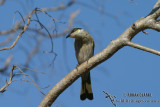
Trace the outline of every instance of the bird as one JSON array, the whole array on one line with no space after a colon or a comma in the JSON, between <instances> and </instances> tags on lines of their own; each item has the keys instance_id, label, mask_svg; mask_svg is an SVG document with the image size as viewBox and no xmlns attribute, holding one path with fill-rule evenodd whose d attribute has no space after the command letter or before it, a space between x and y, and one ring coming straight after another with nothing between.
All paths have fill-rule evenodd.
<instances>
[{"instance_id":1,"label":"bird","mask_svg":"<svg viewBox=\"0 0 160 107\"><path fill-rule=\"evenodd\" d=\"M74 46L75 48L75 52L76 58L78 62L78 66L79 65L86 61L94 55L94 41L91 35L85 30L81 28L73 28L70 32L66 37L66 38L71 37L71 38L75 38ZM81 75L81 89L80 98L81 100L85 100L86 98L90 100L93 100L93 94L92 90L91 83L90 71L87 71L87 72Z\"/></svg>"}]
</instances>

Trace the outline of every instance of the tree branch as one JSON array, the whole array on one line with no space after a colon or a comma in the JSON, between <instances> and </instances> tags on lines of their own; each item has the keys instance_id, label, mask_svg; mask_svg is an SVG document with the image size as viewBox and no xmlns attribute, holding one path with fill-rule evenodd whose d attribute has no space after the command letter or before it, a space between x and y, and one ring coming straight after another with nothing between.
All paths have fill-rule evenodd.
<instances>
[{"instance_id":1,"label":"tree branch","mask_svg":"<svg viewBox=\"0 0 160 107\"><path fill-rule=\"evenodd\" d=\"M12 83L16 81L20 81L18 80L22 81L25 81L31 84L32 84L37 87L40 92L44 95L46 95L40 90L42 89L50 87L49 86L49 85L45 87L39 87L31 77L27 74L23 72L20 68L20 67L13 65L13 66L10 73L10 78L8 82L7 81L6 77L5 80L5 85L1 88L0 89L0 93L2 93L6 91L8 86ZM23 75L24 77L25 78L15 79L13 80L14 77L19 75ZM15 73L12 72L16 69L20 69L18 70L21 72ZM27 76L29 79L28 81L26 78Z\"/></svg>"},{"instance_id":2,"label":"tree branch","mask_svg":"<svg viewBox=\"0 0 160 107\"><path fill-rule=\"evenodd\" d=\"M21 36L26 30L30 24L31 18L31 17L36 11L36 9L34 9L29 15L27 24L25 25L23 29L17 37L16 39L11 46L3 48L0 49L0 51L4 50L11 49L15 46Z\"/></svg>"},{"instance_id":3,"label":"tree branch","mask_svg":"<svg viewBox=\"0 0 160 107\"><path fill-rule=\"evenodd\" d=\"M158 0L149 14L149 16L154 17L152 18L157 19L159 16L160 12L159 7L160 9L160 0Z\"/></svg>"},{"instance_id":4,"label":"tree branch","mask_svg":"<svg viewBox=\"0 0 160 107\"><path fill-rule=\"evenodd\" d=\"M155 54L160 56L160 51L155 50L141 45L131 42L127 42L127 45L141 50Z\"/></svg>"},{"instance_id":5,"label":"tree branch","mask_svg":"<svg viewBox=\"0 0 160 107\"><path fill-rule=\"evenodd\" d=\"M74 69L68 74L52 88L44 98L41 102L39 106L40 107L47 107L51 106L51 105L62 92L68 87L83 74L100 64L108 59L114 55L117 51L125 46L131 46L145 51L159 55L160 53L157 51L140 45L130 42L134 36L140 32L146 29L153 29L150 25L152 21L152 20L156 20L160 15L160 10L159 8L151 14L150 14L146 17L145 18L141 18L134 23L125 31L116 39L111 41L109 45L102 51L97 54L89 59L89 60L83 63ZM156 4L157 4L156 6L160 7L160 0L158 0ZM152 11L154 9L153 7Z\"/></svg>"},{"instance_id":6,"label":"tree branch","mask_svg":"<svg viewBox=\"0 0 160 107\"><path fill-rule=\"evenodd\" d=\"M18 29L20 29L21 25L23 23L23 20L26 20L28 18L31 13L30 13L23 18L23 20L20 20L13 28L5 31L0 31L0 35L5 35L5 34L9 34L12 33L18 30ZM62 10L67 8L71 6L75 3L75 0L72 0L65 5L62 4L59 6L58 7L53 7L53 8L43 8L41 9L42 11L46 12L46 11L58 11L58 10ZM0 3L6 0L2 0L2 1L0 1ZM1 4L0 4L1 5Z\"/></svg>"},{"instance_id":7,"label":"tree branch","mask_svg":"<svg viewBox=\"0 0 160 107\"><path fill-rule=\"evenodd\" d=\"M7 81L6 76L5 79L5 84L0 90L1 93L5 92L7 88L12 82L13 76L14 78L13 71L14 70L16 69L16 66L13 65L13 66L10 73L10 78L8 82Z\"/></svg>"},{"instance_id":8,"label":"tree branch","mask_svg":"<svg viewBox=\"0 0 160 107\"><path fill-rule=\"evenodd\" d=\"M0 72L4 72L8 69L9 65L13 58L13 55L10 56L6 59L4 67L0 68Z\"/></svg>"}]
</instances>

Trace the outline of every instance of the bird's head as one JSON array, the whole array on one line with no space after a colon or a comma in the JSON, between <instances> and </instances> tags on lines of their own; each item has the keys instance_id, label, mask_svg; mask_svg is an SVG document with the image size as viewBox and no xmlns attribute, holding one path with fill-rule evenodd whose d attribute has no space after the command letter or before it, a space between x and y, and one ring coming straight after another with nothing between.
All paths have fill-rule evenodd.
<instances>
[{"instance_id":1,"label":"bird's head","mask_svg":"<svg viewBox=\"0 0 160 107\"><path fill-rule=\"evenodd\" d=\"M81 28L73 28L70 32L66 38L70 37L73 38L82 38L86 37L89 33L83 29Z\"/></svg>"}]
</instances>

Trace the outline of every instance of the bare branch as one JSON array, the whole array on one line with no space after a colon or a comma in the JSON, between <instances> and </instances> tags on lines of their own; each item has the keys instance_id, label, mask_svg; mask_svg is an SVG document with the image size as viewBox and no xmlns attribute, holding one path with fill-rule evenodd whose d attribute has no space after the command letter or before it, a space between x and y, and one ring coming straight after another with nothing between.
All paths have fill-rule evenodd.
<instances>
[{"instance_id":1,"label":"bare branch","mask_svg":"<svg viewBox=\"0 0 160 107\"><path fill-rule=\"evenodd\" d=\"M15 25L12 29L4 31L0 31L0 35L3 35L12 33L19 29L22 22L27 19L32 12L27 15ZM40 10L42 10L46 12L47 11L54 11L61 10L65 9L69 7L75 3L75 0L72 0L65 5L61 4L59 7L49 8L44 8ZM3 0L0 2L4 1L6 0Z\"/></svg>"},{"instance_id":2,"label":"bare branch","mask_svg":"<svg viewBox=\"0 0 160 107\"><path fill-rule=\"evenodd\" d=\"M160 0L158 0L151 11L148 16L154 17L154 19L157 19L158 18L160 13L159 14L160 9L159 11L160 5Z\"/></svg>"},{"instance_id":3,"label":"bare branch","mask_svg":"<svg viewBox=\"0 0 160 107\"><path fill-rule=\"evenodd\" d=\"M149 33L143 30L142 31L143 33L147 35L148 33L149 35Z\"/></svg>"},{"instance_id":4,"label":"bare branch","mask_svg":"<svg viewBox=\"0 0 160 107\"><path fill-rule=\"evenodd\" d=\"M5 79L5 84L0 90L1 94L2 93L6 91L8 86L12 83L12 80L14 75L13 74L13 70L16 69L16 66L13 65L13 66L10 73L10 78L8 82L7 81L6 76Z\"/></svg>"},{"instance_id":5,"label":"bare branch","mask_svg":"<svg viewBox=\"0 0 160 107\"><path fill-rule=\"evenodd\" d=\"M149 29L152 29L157 31L160 32L160 21L158 20L151 19L150 21L151 22L147 24L149 25L147 25Z\"/></svg>"},{"instance_id":6,"label":"bare branch","mask_svg":"<svg viewBox=\"0 0 160 107\"><path fill-rule=\"evenodd\" d=\"M11 61L13 58L12 54L11 56L9 56L5 62L5 64L3 68L0 68L0 72L3 72L7 70Z\"/></svg>"},{"instance_id":7,"label":"bare branch","mask_svg":"<svg viewBox=\"0 0 160 107\"><path fill-rule=\"evenodd\" d=\"M16 39L11 46L3 48L0 49L0 51L5 50L12 49L16 44L21 36L26 30L30 24L31 18L31 17L36 11L36 9L34 9L29 15L27 24L25 25L23 29L17 37Z\"/></svg>"},{"instance_id":8,"label":"bare branch","mask_svg":"<svg viewBox=\"0 0 160 107\"><path fill-rule=\"evenodd\" d=\"M45 87L39 87L31 77L27 74L23 72L20 68L20 67L13 65L13 66L10 73L10 78L8 82L7 81L6 77L5 80L5 84L0 90L1 94L2 93L6 91L8 86L12 83L16 81L20 81L19 80L28 82L28 83L32 84L37 87L40 92L44 95L45 95L42 91L41 89L44 89L49 87L51 85L49 85ZM14 77L18 75L23 75L24 77L25 78L17 79L13 80ZM20 72L18 73L14 73L12 72L16 69L19 69ZM30 80L30 81L26 79L27 76Z\"/></svg>"},{"instance_id":9,"label":"bare branch","mask_svg":"<svg viewBox=\"0 0 160 107\"><path fill-rule=\"evenodd\" d=\"M63 36L69 32L74 23L74 20L76 17L80 12L80 10L78 10L72 13L71 14L69 19L69 23L68 27L61 32L57 34L51 34L51 37L54 38L58 37ZM28 28L27 30L38 33L39 34L43 36L48 37L48 34L47 34L43 32L38 29L32 28ZM24 27L22 26L20 26L20 29Z\"/></svg>"},{"instance_id":10,"label":"bare branch","mask_svg":"<svg viewBox=\"0 0 160 107\"><path fill-rule=\"evenodd\" d=\"M8 38L7 36L7 39L1 42L0 41L0 46L6 45L7 44L13 39L14 35L15 34L11 34Z\"/></svg>"},{"instance_id":11,"label":"bare branch","mask_svg":"<svg viewBox=\"0 0 160 107\"><path fill-rule=\"evenodd\" d=\"M109 45L102 51L97 54L89 59L89 60L83 63L74 69L69 73L60 81L51 89L41 102L39 106L40 107L47 107L52 105L52 104L61 93L67 88L76 80L83 74L100 64L108 59L114 55L117 51L125 46L129 45L142 50L153 53L159 55L160 53L157 51L140 45L130 42L134 36L140 32L146 29L151 29L149 25L150 24L151 20L156 19L159 15L160 17L160 9L158 9L158 10L154 12L148 16L144 18L141 18L134 23L125 31L116 39L111 41ZM159 2L160 2L160 0L156 1Z\"/></svg>"},{"instance_id":12,"label":"bare branch","mask_svg":"<svg viewBox=\"0 0 160 107\"><path fill-rule=\"evenodd\" d=\"M148 16L152 17L153 19L157 19L160 15L160 0L158 0L151 11Z\"/></svg>"},{"instance_id":13,"label":"bare branch","mask_svg":"<svg viewBox=\"0 0 160 107\"><path fill-rule=\"evenodd\" d=\"M152 53L160 56L160 51L155 50L141 45L131 42L127 42L127 45L138 49Z\"/></svg>"}]
</instances>

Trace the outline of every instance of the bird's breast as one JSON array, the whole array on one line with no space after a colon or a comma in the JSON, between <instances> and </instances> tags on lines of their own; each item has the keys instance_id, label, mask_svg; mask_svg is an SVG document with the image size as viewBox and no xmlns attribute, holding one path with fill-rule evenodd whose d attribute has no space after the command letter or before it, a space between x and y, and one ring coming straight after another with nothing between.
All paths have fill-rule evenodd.
<instances>
[{"instance_id":1,"label":"bird's breast","mask_svg":"<svg viewBox=\"0 0 160 107\"><path fill-rule=\"evenodd\" d=\"M75 40L75 45L76 57L79 64L80 64L86 61L91 57L93 56L93 43L87 43L77 42L77 44Z\"/></svg>"}]
</instances>

